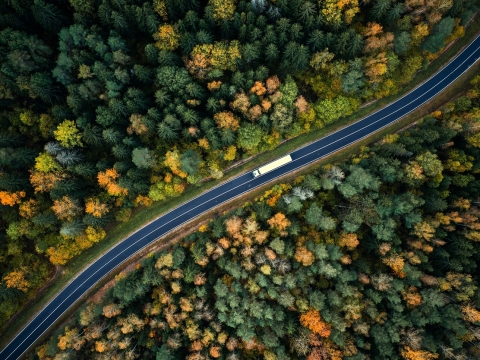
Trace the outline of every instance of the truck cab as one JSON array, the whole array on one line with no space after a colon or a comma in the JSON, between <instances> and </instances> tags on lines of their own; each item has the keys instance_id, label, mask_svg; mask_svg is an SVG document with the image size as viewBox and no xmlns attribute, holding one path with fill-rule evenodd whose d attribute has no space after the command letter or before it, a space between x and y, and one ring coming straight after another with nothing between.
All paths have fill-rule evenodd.
<instances>
[{"instance_id":1,"label":"truck cab","mask_svg":"<svg viewBox=\"0 0 480 360\"><path fill-rule=\"evenodd\" d=\"M253 175L255 178L261 175L258 169L257 169L253 171Z\"/></svg>"}]
</instances>

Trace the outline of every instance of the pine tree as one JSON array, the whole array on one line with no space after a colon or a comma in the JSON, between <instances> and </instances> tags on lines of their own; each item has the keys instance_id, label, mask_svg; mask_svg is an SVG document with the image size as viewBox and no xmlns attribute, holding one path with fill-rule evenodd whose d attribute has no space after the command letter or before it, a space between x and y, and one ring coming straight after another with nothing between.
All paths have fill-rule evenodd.
<instances>
[{"instance_id":1,"label":"pine tree","mask_svg":"<svg viewBox=\"0 0 480 360\"><path fill-rule=\"evenodd\" d=\"M42 27L49 31L53 33L58 33L66 19L57 6L49 3L48 4L41 0L35 0L32 8L32 12L35 19L39 22Z\"/></svg>"}]
</instances>

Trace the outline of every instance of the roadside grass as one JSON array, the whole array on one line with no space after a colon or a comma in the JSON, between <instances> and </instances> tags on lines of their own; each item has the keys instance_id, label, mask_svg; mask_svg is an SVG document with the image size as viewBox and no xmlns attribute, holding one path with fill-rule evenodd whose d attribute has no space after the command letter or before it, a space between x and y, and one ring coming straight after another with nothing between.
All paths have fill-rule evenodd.
<instances>
[{"instance_id":1,"label":"roadside grass","mask_svg":"<svg viewBox=\"0 0 480 360\"><path fill-rule=\"evenodd\" d=\"M261 164L272 160L331 133L360 119L380 109L410 91L435 73L467 45L471 42L480 31L480 16L477 16L465 30L465 36L457 41L425 70L418 73L414 80L399 93L376 101L353 114L325 127L289 140L280 145L274 150L257 155L253 159L228 171L221 180L211 180L203 182L199 187L190 186L178 197L170 199L166 202L154 203L150 208L143 208L136 211L128 222L117 224L109 230L106 238L70 261L63 269L59 277L25 308L0 336L0 349L6 346L15 335L59 292L93 261L129 235L163 214L207 190L240 174L251 170ZM468 87L470 80L480 71L480 65L477 63L445 90L429 102L397 122L354 144L349 147L274 181L288 181L301 174L311 171L319 165L337 162L354 154L360 146L372 143L380 139L386 134L395 132L410 124L459 95ZM241 205L247 199L252 199L273 184L269 183L241 197L235 199L195 219L188 225L188 229L194 230L197 225L210 219L213 214ZM176 232L160 239L124 263L122 267L136 261L149 252L151 248L158 245L159 240L166 244L176 237ZM85 299L88 295L97 290L113 277L111 273L94 287L81 300ZM75 305L64 314L63 319L74 313Z\"/></svg>"}]
</instances>

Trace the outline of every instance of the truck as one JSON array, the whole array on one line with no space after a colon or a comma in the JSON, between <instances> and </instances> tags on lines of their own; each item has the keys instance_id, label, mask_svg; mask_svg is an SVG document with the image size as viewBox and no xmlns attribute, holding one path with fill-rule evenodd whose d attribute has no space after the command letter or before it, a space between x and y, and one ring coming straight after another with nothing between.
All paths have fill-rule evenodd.
<instances>
[{"instance_id":1,"label":"truck","mask_svg":"<svg viewBox=\"0 0 480 360\"><path fill-rule=\"evenodd\" d=\"M265 165L254 170L252 174L255 178L265 174L282 166L292 161L290 154L289 154Z\"/></svg>"}]
</instances>

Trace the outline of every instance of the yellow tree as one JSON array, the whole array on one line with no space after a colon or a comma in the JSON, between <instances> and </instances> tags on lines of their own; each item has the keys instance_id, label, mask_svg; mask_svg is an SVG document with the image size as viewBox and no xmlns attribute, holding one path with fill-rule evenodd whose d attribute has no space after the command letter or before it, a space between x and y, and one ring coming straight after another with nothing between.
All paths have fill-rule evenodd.
<instances>
[{"instance_id":1,"label":"yellow tree","mask_svg":"<svg viewBox=\"0 0 480 360\"><path fill-rule=\"evenodd\" d=\"M79 250L75 243L68 246L63 245L56 247L52 247L48 248L46 252L49 257L50 262L55 265L64 265L73 257L78 254Z\"/></svg>"},{"instance_id":2,"label":"yellow tree","mask_svg":"<svg viewBox=\"0 0 480 360\"><path fill-rule=\"evenodd\" d=\"M277 229L278 231L282 231L286 229L291 224L284 214L280 213L278 213L268 220L267 221L267 222L272 229Z\"/></svg>"},{"instance_id":3,"label":"yellow tree","mask_svg":"<svg viewBox=\"0 0 480 360\"><path fill-rule=\"evenodd\" d=\"M237 216L232 216L234 217L231 217L225 221L226 229L226 230L229 234L231 236L235 238L240 233L242 226L243 222L241 218Z\"/></svg>"},{"instance_id":4,"label":"yellow tree","mask_svg":"<svg viewBox=\"0 0 480 360\"><path fill-rule=\"evenodd\" d=\"M422 297L417 288L413 286L409 286L406 290L402 291L402 297L407 304L408 308L414 308L418 306L422 303Z\"/></svg>"},{"instance_id":5,"label":"yellow tree","mask_svg":"<svg viewBox=\"0 0 480 360\"><path fill-rule=\"evenodd\" d=\"M25 278L25 271L23 270L16 270L11 272L3 278L8 289L9 288L14 288L24 292L27 292L29 287L29 283L28 282Z\"/></svg>"},{"instance_id":6,"label":"yellow tree","mask_svg":"<svg viewBox=\"0 0 480 360\"><path fill-rule=\"evenodd\" d=\"M405 263L403 257L397 254L392 254L391 256L382 258L382 262L386 265L390 267L392 270L398 277L403 278L405 275L404 271L403 271Z\"/></svg>"},{"instance_id":7,"label":"yellow tree","mask_svg":"<svg viewBox=\"0 0 480 360\"><path fill-rule=\"evenodd\" d=\"M425 179L425 175L423 173L423 169L418 162L414 161L409 161L409 163L405 165L405 174L408 179L412 181L423 180Z\"/></svg>"},{"instance_id":8,"label":"yellow tree","mask_svg":"<svg viewBox=\"0 0 480 360\"><path fill-rule=\"evenodd\" d=\"M66 327L63 335L59 335L58 340L57 346L62 350L64 350L68 349L72 347L74 342L79 336L78 329L76 328L71 329L68 327Z\"/></svg>"},{"instance_id":9,"label":"yellow tree","mask_svg":"<svg viewBox=\"0 0 480 360\"><path fill-rule=\"evenodd\" d=\"M165 158L164 165L170 168L173 174L177 175L181 178L186 178L188 174L181 170L180 154L178 150L174 150L166 153Z\"/></svg>"},{"instance_id":10,"label":"yellow tree","mask_svg":"<svg viewBox=\"0 0 480 360\"><path fill-rule=\"evenodd\" d=\"M232 109L241 112L242 114L246 114L250 106L250 101L248 96L242 91L240 92L235 94L234 96L234 100L230 105Z\"/></svg>"},{"instance_id":11,"label":"yellow tree","mask_svg":"<svg viewBox=\"0 0 480 360\"><path fill-rule=\"evenodd\" d=\"M359 244L359 242L356 234L354 233L342 233L339 238L338 241L338 245L342 247L346 247L352 249L356 248Z\"/></svg>"},{"instance_id":12,"label":"yellow tree","mask_svg":"<svg viewBox=\"0 0 480 360\"><path fill-rule=\"evenodd\" d=\"M306 247L302 246L296 248L296 251L294 257L296 261L300 263L304 266L308 266L312 265L315 260L315 257L313 253L309 251Z\"/></svg>"},{"instance_id":13,"label":"yellow tree","mask_svg":"<svg viewBox=\"0 0 480 360\"><path fill-rule=\"evenodd\" d=\"M401 356L406 360L430 360L437 359L439 355L438 354L434 354L424 350L415 350L411 348L407 346L401 349Z\"/></svg>"},{"instance_id":14,"label":"yellow tree","mask_svg":"<svg viewBox=\"0 0 480 360\"><path fill-rule=\"evenodd\" d=\"M6 191L0 191L0 203L5 206L13 206L20 203L22 198L27 194L23 191L11 193Z\"/></svg>"},{"instance_id":15,"label":"yellow tree","mask_svg":"<svg viewBox=\"0 0 480 360\"><path fill-rule=\"evenodd\" d=\"M480 323L480 311L479 311L470 305L465 305L461 308L463 315L463 319L468 322L473 323Z\"/></svg>"},{"instance_id":16,"label":"yellow tree","mask_svg":"<svg viewBox=\"0 0 480 360\"><path fill-rule=\"evenodd\" d=\"M168 14L167 7L165 1L166 0L153 0L153 7L154 11L158 13L164 22L168 20Z\"/></svg>"},{"instance_id":17,"label":"yellow tree","mask_svg":"<svg viewBox=\"0 0 480 360\"><path fill-rule=\"evenodd\" d=\"M262 82L258 81L256 81L253 86L250 90L250 93L255 94L258 96L263 96L266 92L267 90Z\"/></svg>"},{"instance_id":18,"label":"yellow tree","mask_svg":"<svg viewBox=\"0 0 480 360\"><path fill-rule=\"evenodd\" d=\"M100 218L104 215L109 211L107 204L101 203L99 199L97 198L90 198L86 200L85 207L85 212L89 214L91 214L95 217Z\"/></svg>"},{"instance_id":19,"label":"yellow tree","mask_svg":"<svg viewBox=\"0 0 480 360\"><path fill-rule=\"evenodd\" d=\"M59 124L57 128L54 132L55 139L60 142L61 145L67 148L71 148L75 146L82 146L81 134L77 128L74 121L70 120L66 120Z\"/></svg>"},{"instance_id":20,"label":"yellow tree","mask_svg":"<svg viewBox=\"0 0 480 360\"><path fill-rule=\"evenodd\" d=\"M414 226L414 230L413 234L420 238L424 239L428 241L432 239L434 237L435 233L435 228L430 223L426 221L421 221L423 222L417 223Z\"/></svg>"},{"instance_id":21,"label":"yellow tree","mask_svg":"<svg viewBox=\"0 0 480 360\"><path fill-rule=\"evenodd\" d=\"M122 327L120 329L123 334L132 333L132 332L141 330L145 326L145 322L136 315L134 314L129 314L127 317L123 318L119 318L117 322L117 325Z\"/></svg>"},{"instance_id":22,"label":"yellow tree","mask_svg":"<svg viewBox=\"0 0 480 360\"><path fill-rule=\"evenodd\" d=\"M64 196L59 200L55 200L53 206L51 207L57 217L61 220L71 220L82 211L76 200L71 200L68 196Z\"/></svg>"},{"instance_id":23,"label":"yellow tree","mask_svg":"<svg viewBox=\"0 0 480 360\"><path fill-rule=\"evenodd\" d=\"M236 40L230 42L225 41L217 42L213 44L200 44L195 46L190 54L190 58L187 62L186 66L189 72L202 79L206 75L206 71L212 68L223 70L227 70L236 71L236 61L241 58L240 46L238 41Z\"/></svg>"},{"instance_id":24,"label":"yellow tree","mask_svg":"<svg viewBox=\"0 0 480 360\"><path fill-rule=\"evenodd\" d=\"M85 229L85 233L86 235L88 240L93 243L97 243L105 238L106 234L105 230L99 227L97 228L90 226L89 226Z\"/></svg>"},{"instance_id":25,"label":"yellow tree","mask_svg":"<svg viewBox=\"0 0 480 360\"><path fill-rule=\"evenodd\" d=\"M112 169L108 169L103 172L99 172L97 176L98 181L99 185L105 188L110 195L115 196L127 195L128 189L122 187L117 184L116 179L120 176L116 170L113 167Z\"/></svg>"},{"instance_id":26,"label":"yellow tree","mask_svg":"<svg viewBox=\"0 0 480 360\"><path fill-rule=\"evenodd\" d=\"M147 133L148 132L148 128L147 127L143 121L143 119L142 115L138 114L132 114L129 119L131 124L127 129L127 133L131 135L132 134L134 133L138 135L142 135Z\"/></svg>"},{"instance_id":27,"label":"yellow tree","mask_svg":"<svg viewBox=\"0 0 480 360\"><path fill-rule=\"evenodd\" d=\"M214 115L214 119L217 124L219 128L231 129L231 130L235 131L240 127L238 118L231 112L229 111L224 111Z\"/></svg>"},{"instance_id":28,"label":"yellow tree","mask_svg":"<svg viewBox=\"0 0 480 360\"><path fill-rule=\"evenodd\" d=\"M311 309L301 314L300 318L300 322L302 326L321 336L321 337L328 338L331 333L331 326L327 323L323 321L317 309Z\"/></svg>"},{"instance_id":29,"label":"yellow tree","mask_svg":"<svg viewBox=\"0 0 480 360\"><path fill-rule=\"evenodd\" d=\"M157 32L153 36L156 41L155 46L160 50L165 50L172 51L176 49L180 44L180 35L172 25L166 24L159 27Z\"/></svg>"},{"instance_id":30,"label":"yellow tree","mask_svg":"<svg viewBox=\"0 0 480 360\"><path fill-rule=\"evenodd\" d=\"M45 152L39 154L39 155L35 160L35 169L39 171L47 173L49 172L53 172L60 171L62 168L55 158L54 158L49 154Z\"/></svg>"},{"instance_id":31,"label":"yellow tree","mask_svg":"<svg viewBox=\"0 0 480 360\"><path fill-rule=\"evenodd\" d=\"M20 204L19 209L19 215L23 217L28 219L31 218L37 214L38 210L37 202L33 199L29 199L29 200Z\"/></svg>"},{"instance_id":32,"label":"yellow tree","mask_svg":"<svg viewBox=\"0 0 480 360\"><path fill-rule=\"evenodd\" d=\"M121 308L116 304L110 304L103 307L102 313L105 317L110 318L114 317L120 314L121 312Z\"/></svg>"},{"instance_id":33,"label":"yellow tree","mask_svg":"<svg viewBox=\"0 0 480 360\"><path fill-rule=\"evenodd\" d=\"M221 23L225 20L233 20L234 15L236 6L236 0L209 0L209 4L213 9L213 16L217 21Z\"/></svg>"},{"instance_id":34,"label":"yellow tree","mask_svg":"<svg viewBox=\"0 0 480 360\"><path fill-rule=\"evenodd\" d=\"M228 147L224 154L223 159L227 161L231 161L235 160L236 154L236 149L235 145L232 145Z\"/></svg>"},{"instance_id":35,"label":"yellow tree","mask_svg":"<svg viewBox=\"0 0 480 360\"><path fill-rule=\"evenodd\" d=\"M30 178L30 182L34 188L34 193L41 192L47 192L51 190L55 185L58 181L62 180L65 176L61 174L57 173L44 173L40 171L30 171L31 173Z\"/></svg>"},{"instance_id":36,"label":"yellow tree","mask_svg":"<svg viewBox=\"0 0 480 360\"><path fill-rule=\"evenodd\" d=\"M386 54L383 52L368 58L365 64L365 75L369 78L369 82L373 83L381 80L382 75L383 75L388 71L387 65L387 61Z\"/></svg>"}]
</instances>

